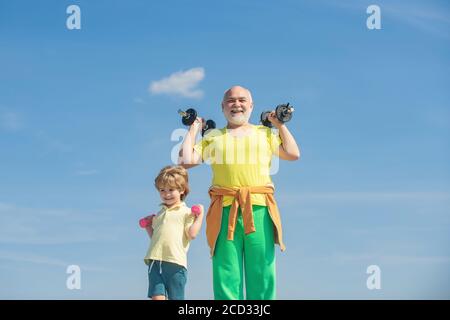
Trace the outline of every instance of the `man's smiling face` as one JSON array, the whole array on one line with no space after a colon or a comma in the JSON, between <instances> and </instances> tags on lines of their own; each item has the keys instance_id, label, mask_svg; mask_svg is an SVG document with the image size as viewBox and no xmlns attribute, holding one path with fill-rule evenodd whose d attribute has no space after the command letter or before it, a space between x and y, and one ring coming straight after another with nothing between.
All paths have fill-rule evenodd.
<instances>
[{"instance_id":1,"label":"man's smiling face","mask_svg":"<svg viewBox=\"0 0 450 320\"><path fill-rule=\"evenodd\" d=\"M241 125L247 123L251 115L252 110L253 106L252 98L248 90L244 88L236 86L237 87L233 87L226 92L222 104L222 110L228 122L237 125Z\"/></svg>"}]
</instances>

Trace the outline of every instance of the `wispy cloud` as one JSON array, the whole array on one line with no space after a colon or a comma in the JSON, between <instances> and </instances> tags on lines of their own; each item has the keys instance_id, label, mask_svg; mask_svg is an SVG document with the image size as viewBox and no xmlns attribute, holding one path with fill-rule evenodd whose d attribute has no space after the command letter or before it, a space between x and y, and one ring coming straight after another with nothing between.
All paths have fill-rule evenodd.
<instances>
[{"instance_id":1,"label":"wispy cloud","mask_svg":"<svg viewBox=\"0 0 450 320\"><path fill-rule=\"evenodd\" d=\"M134 103L139 104L145 104L145 102L142 98L138 97L135 97L133 100Z\"/></svg>"},{"instance_id":2,"label":"wispy cloud","mask_svg":"<svg viewBox=\"0 0 450 320\"><path fill-rule=\"evenodd\" d=\"M71 146L65 142L64 142L59 139L50 136L45 132L41 130L40 130L36 132L35 131L34 136L43 143L51 150L55 150L64 153L72 152L73 150L72 146Z\"/></svg>"},{"instance_id":3,"label":"wispy cloud","mask_svg":"<svg viewBox=\"0 0 450 320\"><path fill-rule=\"evenodd\" d=\"M390 20L395 23L395 21L408 25L413 28L438 36L446 38L450 38L450 13L447 7L443 6L438 6L430 2L430 3L422 1L421 2L409 1L405 2L395 1L378 1L377 3L360 1L361 0L349 0L345 1L340 1L326 2L326 3L346 10L357 11L364 15L366 14L365 10L369 5L374 4L378 5L380 7L381 13L382 26L385 25L383 21L387 19L386 21Z\"/></svg>"},{"instance_id":4,"label":"wispy cloud","mask_svg":"<svg viewBox=\"0 0 450 320\"><path fill-rule=\"evenodd\" d=\"M84 212L68 209L31 208L0 202L0 243L19 244L57 244L80 243L106 241L114 241L120 232L120 226L114 225L112 219L101 212ZM95 228L91 227L95 224Z\"/></svg>"},{"instance_id":5,"label":"wispy cloud","mask_svg":"<svg viewBox=\"0 0 450 320\"><path fill-rule=\"evenodd\" d=\"M450 256L436 256L432 255L428 256L412 255L397 255L375 254L355 254L339 253L335 253L328 257L322 257L317 259L329 260L333 260L337 262L344 263L358 262L370 264L390 265L397 264L446 264L450 263Z\"/></svg>"},{"instance_id":6,"label":"wispy cloud","mask_svg":"<svg viewBox=\"0 0 450 320\"><path fill-rule=\"evenodd\" d=\"M406 4L394 4L384 5L384 9L387 14L390 15L396 19L413 27L437 36L448 38L450 37L450 20L449 16L450 12L447 8L439 8L423 4L419 5L411 3Z\"/></svg>"},{"instance_id":7,"label":"wispy cloud","mask_svg":"<svg viewBox=\"0 0 450 320\"><path fill-rule=\"evenodd\" d=\"M38 140L41 144L45 145L48 150L54 150L65 153L73 151L73 147L57 138L51 136L44 131L39 129L33 130L32 126L28 123L26 124L24 120L24 116L20 113L2 108L0 108L0 131L4 131L12 133L19 132L23 132L25 136L32 137Z\"/></svg>"},{"instance_id":8,"label":"wispy cloud","mask_svg":"<svg viewBox=\"0 0 450 320\"><path fill-rule=\"evenodd\" d=\"M199 90L196 88L200 81L205 77L205 72L203 67L199 67L197 68L193 68L186 71L182 71L176 72L167 77L157 81L153 81L150 85L149 90L152 94L164 94L180 96L188 98L201 98L203 95L203 91Z\"/></svg>"},{"instance_id":9,"label":"wispy cloud","mask_svg":"<svg viewBox=\"0 0 450 320\"><path fill-rule=\"evenodd\" d=\"M430 203L435 211L437 203L443 206L450 206L450 192L436 191L424 191L394 192L358 191L350 192L301 192L301 191L293 193L286 190L278 190L276 197L277 202L287 205L302 203L302 204L311 202L317 204L333 203L334 204L343 204L347 206L350 204L363 204L370 203L375 204L390 203L409 204L413 203L417 204Z\"/></svg>"},{"instance_id":10,"label":"wispy cloud","mask_svg":"<svg viewBox=\"0 0 450 320\"><path fill-rule=\"evenodd\" d=\"M86 176L95 175L99 173L99 171L95 170L79 170L75 172L75 175L80 176Z\"/></svg>"},{"instance_id":11,"label":"wispy cloud","mask_svg":"<svg viewBox=\"0 0 450 320\"><path fill-rule=\"evenodd\" d=\"M0 113L0 129L4 130L8 132L15 132L19 131L24 128L24 122L22 117L17 113L9 111L5 111Z\"/></svg>"},{"instance_id":12,"label":"wispy cloud","mask_svg":"<svg viewBox=\"0 0 450 320\"><path fill-rule=\"evenodd\" d=\"M311 192L301 193L296 195L297 198L311 199L318 200L342 200L346 201L351 200L374 201L385 200L416 200L420 199L435 200L450 200L450 192L424 192L418 191L416 192L315 192L317 193Z\"/></svg>"},{"instance_id":13,"label":"wispy cloud","mask_svg":"<svg viewBox=\"0 0 450 320\"><path fill-rule=\"evenodd\" d=\"M66 268L71 265L75 264L80 266L83 271L105 271L108 269L101 267L91 266L79 263L75 261L70 262L59 259L54 258L35 254L30 252L18 252L0 251L0 260L10 261L17 262L22 262L36 264L41 264L51 266L63 267Z\"/></svg>"}]
</instances>

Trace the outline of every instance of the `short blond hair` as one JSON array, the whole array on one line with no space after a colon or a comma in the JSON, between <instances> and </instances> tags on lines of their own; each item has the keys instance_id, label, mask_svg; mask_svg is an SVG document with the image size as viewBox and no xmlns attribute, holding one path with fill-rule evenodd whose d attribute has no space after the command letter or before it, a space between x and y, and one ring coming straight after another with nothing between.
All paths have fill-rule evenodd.
<instances>
[{"instance_id":1,"label":"short blond hair","mask_svg":"<svg viewBox=\"0 0 450 320\"><path fill-rule=\"evenodd\" d=\"M169 187L177 190L181 192L184 191L184 193L180 196L181 200L184 200L188 194L190 190L188 182L188 172L184 167L180 166L166 166L161 170L155 180L155 186L158 190L164 187Z\"/></svg>"}]
</instances>

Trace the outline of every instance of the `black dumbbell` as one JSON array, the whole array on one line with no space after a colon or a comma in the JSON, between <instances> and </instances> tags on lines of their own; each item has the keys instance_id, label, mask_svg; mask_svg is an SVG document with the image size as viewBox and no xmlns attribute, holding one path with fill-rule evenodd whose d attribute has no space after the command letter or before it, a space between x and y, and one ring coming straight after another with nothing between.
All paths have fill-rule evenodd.
<instances>
[{"instance_id":1,"label":"black dumbbell","mask_svg":"<svg viewBox=\"0 0 450 320\"><path fill-rule=\"evenodd\" d=\"M292 117L292 113L294 112L294 108L287 103L288 104L282 104L277 106L275 110L275 114L277 119L281 122L284 123L290 121ZM261 115L260 120L263 125L267 127L272 128L273 126L272 124L268 119L269 114L273 111L265 111L261 113Z\"/></svg>"},{"instance_id":2,"label":"black dumbbell","mask_svg":"<svg viewBox=\"0 0 450 320\"><path fill-rule=\"evenodd\" d=\"M191 108L190 108L185 111L183 111L180 109L179 108L178 112L182 117L182 121L183 125L189 126L193 124L197 117L197 113L195 109Z\"/></svg>"},{"instance_id":3,"label":"black dumbbell","mask_svg":"<svg viewBox=\"0 0 450 320\"><path fill-rule=\"evenodd\" d=\"M193 124L197 117L197 113L195 109L191 108L190 108L185 111L183 111L179 109L178 112L182 117L182 121L183 125L190 126ZM216 125L214 121L212 120L207 120L204 127L202 129L202 137L208 130L212 129L216 129Z\"/></svg>"},{"instance_id":4,"label":"black dumbbell","mask_svg":"<svg viewBox=\"0 0 450 320\"><path fill-rule=\"evenodd\" d=\"M202 129L202 136L204 136L204 135L207 131L211 129L215 129L216 127L216 123L212 120L210 119L206 121L205 125Z\"/></svg>"}]
</instances>

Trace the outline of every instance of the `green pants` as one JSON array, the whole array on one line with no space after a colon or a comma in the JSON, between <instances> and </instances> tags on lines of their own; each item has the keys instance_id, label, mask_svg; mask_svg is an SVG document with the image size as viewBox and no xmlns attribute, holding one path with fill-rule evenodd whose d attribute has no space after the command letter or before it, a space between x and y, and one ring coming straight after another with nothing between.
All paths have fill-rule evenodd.
<instances>
[{"instance_id":1,"label":"green pants","mask_svg":"<svg viewBox=\"0 0 450 320\"><path fill-rule=\"evenodd\" d=\"M256 231L245 236L242 215L240 207L238 210L238 216L233 240L227 240L228 219L231 206L223 207L221 229L215 246L215 250L213 258L213 279L214 299L219 300L237 299L244 300L243 286L244 273L245 276L246 299L253 300L276 299L274 229L273 224L266 206L252 205L255 227Z\"/></svg>"}]
</instances>

